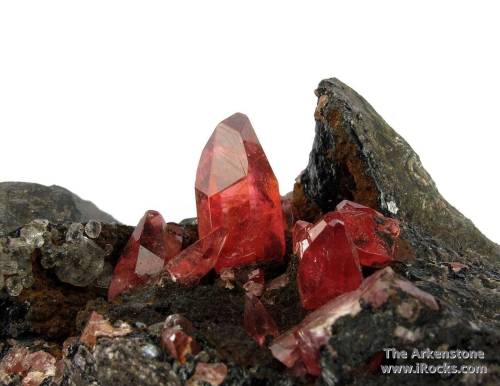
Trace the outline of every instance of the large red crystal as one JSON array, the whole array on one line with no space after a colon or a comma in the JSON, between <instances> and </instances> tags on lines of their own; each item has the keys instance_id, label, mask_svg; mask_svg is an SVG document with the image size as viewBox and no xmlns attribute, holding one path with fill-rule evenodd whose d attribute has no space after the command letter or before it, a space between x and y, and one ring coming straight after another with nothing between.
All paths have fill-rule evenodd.
<instances>
[{"instance_id":1,"label":"large red crystal","mask_svg":"<svg viewBox=\"0 0 500 386\"><path fill-rule=\"evenodd\" d=\"M202 152L198 168L195 187L198 218L198 226L200 237L204 237L219 226L228 229L228 238L215 269L219 272L223 269L271 259L282 259L285 250L284 229L278 183L248 118L239 112L219 123Z\"/></svg>"},{"instance_id":2,"label":"large red crystal","mask_svg":"<svg viewBox=\"0 0 500 386\"><path fill-rule=\"evenodd\" d=\"M346 228L343 222L336 219L330 221L324 218L311 227L306 227L302 229L304 236L299 256L300 257L297 280L300 297L303 307L309 310L316 309L340 294L357 289L362 281L362 276L357 252L346 233Z\"/></svg>"},{"instance_id":3,"label":"large red crystal","mask_svg":"<svg viewBox=\"0 0 500 386\"><path fill-rule=\"evenodd\" d=\"M439 305L433 296L421 290L408 281L396 275L389 266L384 269L378 271L363 281L362 285L356 290L342 295L330 301L318 309L306 316L304 320L298 325L281 335L273 341L270 347L272 355L288 367L293 368L305 365L307 372L313 375L319 375L321 371L319 364L320 350L329 340L332 334L332 325L340 318L348 315L355 316L362 310L363 305L369 305L374 309L380 308L384 304L399 291L403 292L415 299L420 305L435 310L439 310Z\"/></svg>"},{"instance_id":4,"label":"large red crystal","mask_svg":"<svg viewBox=\"0 0 500 386\"><path fill-rule=\"evenodd\" d=\"M345 200L337 205L335 213L334 211L330 218L341 218L345 225L348 233L358 252L360 264L364 266L380 267L388 264L394 259L396 242L400 234L399 221L384 216L380 213L373 209L350 201Z\"/></svg>"},{"instance_id":5,"label":"large red crystal","mask_svg":"<svg viewBox=\"0 0 500 386\"><path fill-rule=\"evenodd\" d=\"M123 251L121 256L115 268L114 274L108 290L108 299L112 300L121 293L148 282L156 275L162 271L164 264L179 253L182 247L182 237L175 225L171 230L165 222L161 214L152 210L148 210L145 214L135 229Z\"/></svg>"},{"instance_id":6,"label":"large red crystal","mask_svg":"<svg viewBox=\"0 0 500 386\"><path fill-rule=\"evenodd\" d=\"M278 328L274 320L258 297L249 292L247 292L245 296L245 304L243 325L247 334L253 338L261 347L264 344L267 336L277 337L279 333Z\"/></svg>"},{"instance_id":7,"label":"large red crystal","mask_svg":"<svg viewBox=\"0 0 500 386\"><path fill-rule=\"evenodd\" d=\"M205 237L199 240L184 250L174 258L167 263L166 268L172 280L187 285L195 284L211 270L215 267L227 238L227 232L224 228L219 228L209 234Z\"/></svg>"}]
</instances>

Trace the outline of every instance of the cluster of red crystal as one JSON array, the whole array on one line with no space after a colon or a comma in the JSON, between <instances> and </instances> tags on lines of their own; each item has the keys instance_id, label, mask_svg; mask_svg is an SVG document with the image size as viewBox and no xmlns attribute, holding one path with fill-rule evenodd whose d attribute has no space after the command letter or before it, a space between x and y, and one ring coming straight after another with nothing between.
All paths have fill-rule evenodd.
<instances>
[{"instance_id":1,"label":"cluster of red crystal","mask_svg":"<svg viewBox=\"0 0 500 386\"><path fill-rule=\"evenodd\" d=\"M174 314L167 317L164 324L161 335L161 346L175 359L176 359L182 363L185 363L188 357L196 354L200 351L200 347L191 335L193 334L194 328L189 320L180 314Z\"/></svg>"},{"instance_id":2,"label":"cluster of red crystal","mask_svg":"<svg viewBox=\"0 0 500 386\"><path fill-rule=\"evenodd\" d=\"M292 234L293 238L293 252L300 257L297 281L302 304L307 309L316 309L331 299L343 293L356 289L362 281L361 266L377 267L387 265L394 257L396 240L399 235L399 221L384 216L373 209L346 200L340 203L335 211L327 213L314 225L304 221L297 221L294 226Z\"/></svg>"},{"instance_id":3,"label":"cluster of red crystal","mask_svg":"<svg viewBox=\"0 0 500 386\"><path fill-rule=\"evenodd\" d=\"M227 231L222 228L218 228L193 244L184 250L174 258L168 262L165 268L170 275L171 279L176 282L187 285L195 284L215 267L227 238Z\"/></svg>"},{"instance_id":4,"label":"cluster of red crystal","mask_svg":"<svg viewBox=\"0 0 500 386\"><path fill-rule=\"evenodd\" d=\"M320 375L319 356L320 348L327 343L331 336L331 326L340 318L347 315L354 316L360 312L364 304L368 304L375 309L380 307L387 302L391 294L401 291L418 300L422 305L438 311L439 307L433 296L419 289L410 282L396 275L391 267L378 271L363 281L362 285L356 290L342 295L332 300L310 314L299 324L275 339L270 347L272 353L277 359L290 368L297 368L304 367L309 374Z\"/></svg>"},{"instance_id":5,"label":"cluster of red crystal","mask_svg":"<svg viewBox=\"0 0 500 386\"><path fill-rule=\"evenodd\" d=\"M48 378L57 376L56 359L49 353L42 351L38 351L30 353L26 347L18 346L13 346L7 353L0 362L0 379L2 378L1 373L3 372L10 375L18 375L22 377L22 386L39 386Z\"/></svg>"},{"instance_id":6,"label":"cluster of red crystal","mask_svg":"<svg viewBox=\"0 0 500 386\"><path fill-rule=\"evenodd\" d=\"M167 225L159 212L148 210L145 214L135 229L123 251L121 256L115 268L114 274L108 290L108 299L112 300L121 293L149 282L151 278L158 274L163 270L165 263L178 254L182 248L182 234L180 228L172 224Z\"/></svg>"},{"instance_id":7,"label":"cluster of red crystal","mask_svg":"<svg viewBox=\"0 0 500 386\"><path fill-rule=\"evenodd\" d=\"M204 237L221 226L229 231L227 240L216 265L217 273L224 269L270 259L282 259L285 249L284 230L278 183L248 118L240 112L223 121L218 125L203 150L198 167L195 187L198 218L198 228L200 237Z\"/></svg>"}]
</instances>

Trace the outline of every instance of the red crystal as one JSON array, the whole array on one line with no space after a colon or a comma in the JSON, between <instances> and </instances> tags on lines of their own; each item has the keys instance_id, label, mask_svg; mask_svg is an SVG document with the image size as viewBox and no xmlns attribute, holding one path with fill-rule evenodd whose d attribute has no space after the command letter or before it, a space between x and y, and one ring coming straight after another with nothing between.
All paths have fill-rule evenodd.
<instances>
[{"instance_id":1,"label":"red crystal","mask_svg":"<svg viewBox=\"0 0 500 386\"><path fill-rule=\"evenodd\" d=\"M217 126L202 153L198 167L196 181L196 195L198 218L198 228L200 237L204 237L219 226L228 229L228 238L216 267L217 273L224 269L270 259L282 259L285 250L284 229L278 183L248 118L240 112L223 121Z\"/></svg>"},{"instance_id":2,"label":"red crystal","mask_svg":"<svg viewBox=\"0 0 500 386\"><path fill-rule=\"evenodd\" d=\"M124 249L120 258L116 266L112 280L108 290L108 299L112 300L121 293L148 282L156 275L162 271L164 264L180 252L182 247L182 234L179 234L180 230L173 224L167 225L159 212L148 210L145 214L135 229L132 235Z\"/></svg>"},{"instance_id":3,"label":"red crystal","mask_svg":"<svg viewBox=\"0 0 500 386\"><path fill-rule=\"evenodd\" d=\"M274 320L260 300L256 296L251 293L247 293L245 296L245 304L243 325L247 334L253 338L261 347L264 344L267 336L271 336L275 337L278 336L279 332L278 328Z\"/></svg>"},{"instance_id":4,"label":"red crystal","mask_svg":"<svg viewBox=\"0 0 500 386\"><path fill-rule=\"evenodd\" d=\"M304 240L298 269L297 282L302 305L310 311L317 308L338 295L358 288L362 280L362 276L357 253L355 249L347 236L345 227L343 222L338 220L329 221L325 217L305 232L307 236Z\"/></svg>"},{"instance_id":5,"label":"red crystal","mask_svg":"<svg viewBox=\"0 0 500 386\"><path fill-rule=\"evenodd\" d=\"M309 229L314 225L306 221L298 220L294 225L292 229L292 235L293 253L298 256L302 256L305 250L309 245L307 236Z\"/></svg>"},{"instance_id":6,"label":"red crystal","mask_svg":"<svg viewBox=\"0 0 500 386\"><path fill-rule=\"evenodd\" d=\"M273 341L270 347L273 356L290 368L304 364L309 374L319 375L321 370L319 366L319 354L321 347L327 343L331 336L331 326L340 318L347 315L354 316L360 312L364 304L371 305L372 309L377 309L387 302L390 296L398 291L402 291L416 299L421 304L433 310L439 310L438 304L433 296L417 288L410 282L396 275L391 267L378 271L363 281L362 285L356 290L342 295L332 300L310 314L298 325L281 335Z\"/></svg>"},{"instance_id":7,"label":"red crystal","mask_svg":"<svg viewBox=\"0 0 500 386\"><path fill-rule=\"evenodd\" d=\"M197 354L200 350L200 347L191 335L195 331L190 321L181 315L177 314L174 314L167 317L162 330L161 339L161 343L163 347L173 358L178 360L182 363L186 362L188 356Z\"/></svg>"},{"instance_id":8,"label":"red crystal","mask_svg":"<svg viewBox=\"0 0 500 386\"><path fill-rule=\"evenodd\" d=\"M395 252L396 241L400 234L399 221L384 216L380 213L373 209L350 201L345 200L337 205L336 210L331 217L340 217L343 221L346 227L348 233L358 252L360 264L364 266L372 266L379 267L384 266L391 262L394 258Z\"/></svg>"},{"instance_id":9,"label":"red crystal","mask_svg":"<svg viewBox=\"0 0 500 386\"><path fill-rule=\"evenodd\" d=\"M224 228L219 228L209 234L205 237L199 240L184 250L173 259L167 263L166 268L173 281L188 285L196 284L202 278L211 270L215 267L227 238L227 232Z\"/></svg>"},{"instance_id":10,"label":"red crystal","mask_svg":"<svg viewBox=\"0 0 500 386\"><path fill-rule=\"evenodd\" d=\"M202 384L207 383L212 386L218 386L222 384L227 375L228 371L227 366L223 363L215 363L211 364L199 362L196 366L194 375L189 379L187 385L189 386L193 386Z\"/></svg>"}]
</instances>

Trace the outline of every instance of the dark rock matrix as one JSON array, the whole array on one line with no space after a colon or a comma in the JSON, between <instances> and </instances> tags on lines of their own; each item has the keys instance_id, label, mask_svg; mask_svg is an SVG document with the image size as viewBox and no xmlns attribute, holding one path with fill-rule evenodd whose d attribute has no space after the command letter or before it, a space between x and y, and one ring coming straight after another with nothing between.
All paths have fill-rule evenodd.
<instances>
[{"instance_id":1,"label":"dark rock matrix","mask_svg":"<svg viewBox=\"0 0 500 386\"><path fill-rule=\"evenodd\" d=\"M256 261L246 266L229 270L210 269L198 272L194 284L174 280L165 272L138 284L108 300L108 288L122 255L142 254L145 266L136 262L136 272L150 268L156 257L141 252L141 240L129 241L135 228L121 224L89 202L60 187L14 182L0 183L0 385L18 386L209 385L500 385L500 249L442 197L414 151L361 96L334 77L322 81L316 91L318 102L315 113L316 133L309 163L297 180L293 191L282 198L285 227L286 252L283 259ZM388 267L360 266L360 287L311 312L302 307L297 280L301 255L292 240L292 226L300 219L306 231L308 222L316 222L346 199L376 210L373 221L393 223L396 246L381 233L374 236L391 245L394 256ZM187 219L179 224L159 222L150 226L167 233L185 257L191 250L215 256L209 245L199 244L197 219ZM480 374L465 373L383 374L383 366L441 366L445 364L481 369ZM387 356L385 349L411 353L415 350L482 352L480 357L452 359ZM183 269L175 259L168 266L173 273ZM279 240L272 246L279 250L285 241ZM230 119L242 121L247 118L237 114ZM263 164L259 147L252 148ZM262 207L276 208L269 199ZM147 229L141 235L149 244ZM252 136L252 147L259 142Z\"/></svg>"}]
</instances>

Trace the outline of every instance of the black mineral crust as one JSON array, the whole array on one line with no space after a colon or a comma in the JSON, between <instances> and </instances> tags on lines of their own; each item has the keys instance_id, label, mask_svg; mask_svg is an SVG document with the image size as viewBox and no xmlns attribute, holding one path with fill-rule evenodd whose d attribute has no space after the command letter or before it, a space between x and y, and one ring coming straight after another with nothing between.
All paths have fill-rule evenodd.
<instances>
[{"instance_id":1,"label":"black mineral crust","mask_svg":"<svg viewBox=\"0 0 500 386\"><path fill-rule=\"evenodd\" d=\"M317 90L316 133L309 163L288 196L294 220L314 221L345 198L369 206L400 220L402 233L392 269L424 291L434 296L439 306L431 309L404 291L394 290L384 304L376 308L365 304L357 315L341 317L332 327L332 337L321 350L320 363L322 370L319 377L305 376L301 368L289 369L273 358L267 346L259 347L246 333L242 325L245 291L239 284L229 285L212 272L196 286L184 287L164 278L121 295L111 303L105 299L112 272L134 228L119 224L109 215L63 188L12 182L0 183L0 358L5 357L12 347L25 346L32 352L45 351L56 359L62 371L46 376L41 386L123 386L203 385L192 380L197 363L224 363L229 370L223 385L245 386L298 385L500 385L500 259L499 246L488 239L442 197L414 151L374 110L360 95L336 79L322 80ZM385 348L410 351L414 348L440 350L483 350L486 359L452 364L486 366L487 374L419 375L383 375L380 365L416 365L417 360L389 359L383 356ZM287 234L287 253L282 263L265 263L251 267L264 269L266 283L284 274L288 275L288 284L264 293L262 299L282 333L301 322L307 313L301 308L296 283L297 257L292 255L289 228ZM170 356L162 346L160 336L164 319L175 312L191 320L201 351L181 363ZM93 311L99 313L113 325L127 325L131 332L124 336L99 336L94 348L79 339ZM181 222L184 249L197 240L197 221L191 218ZM22 386L23 376L0 370L0 385Z\"/></svg>"}]
</instances>

